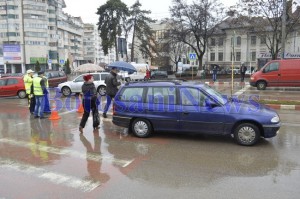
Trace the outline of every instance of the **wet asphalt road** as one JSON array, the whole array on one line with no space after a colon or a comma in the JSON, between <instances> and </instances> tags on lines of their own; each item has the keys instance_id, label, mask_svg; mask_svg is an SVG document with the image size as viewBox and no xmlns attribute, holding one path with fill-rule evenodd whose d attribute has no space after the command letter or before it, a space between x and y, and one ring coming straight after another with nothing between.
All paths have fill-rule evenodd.
<instances>
[{"instance_id":1,"label":"wet asphalt road","mask_svg":"<svg viewBox=\"0 0 300 199\"><path fill-rule=\"evenodd\" d=\"M88 121L83 136L79 136L78 125L82 114L62 108L59 113L62 118L56 121L34 119L29 116L26 101L15 98L0 98L0 199L31 198L130 198L234 198L253 199L258 198L271 199L298 199L300 194L300 134L299 130L300 124L299 111L278 111L283 124L277 137L270 139L261 139L257 145L252 147L239 146L229 137L177 135L170 133L157 133L148 139L139 139L127 133L126 129L114 126L110 118L102 120L100 130L93 132L91 117ZM73 97L70 101L70 107L75 107ZM229 92L225 87L223 91Z\"/></svg>"}]
</instances>

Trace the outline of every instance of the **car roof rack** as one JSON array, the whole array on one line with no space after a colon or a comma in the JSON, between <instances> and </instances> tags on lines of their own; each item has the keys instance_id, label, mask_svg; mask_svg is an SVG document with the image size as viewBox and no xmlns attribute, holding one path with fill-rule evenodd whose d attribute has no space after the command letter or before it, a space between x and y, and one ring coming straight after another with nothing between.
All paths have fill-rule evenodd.
<instances>
[{"instance_id":1,"label":"car roof rack","mask_svg":"<svg viewBox=\"0 0 300 199\"><path fill-rule=\"evenodd\" d=\"M186 81L185 79L167 79L163 80L152 80L136 81L126 82L125 85L128 85L138 83L144 83L159 82L165 82L174 83L176 85L181 85L181 82Z\"/></svg>"}]
</instances>

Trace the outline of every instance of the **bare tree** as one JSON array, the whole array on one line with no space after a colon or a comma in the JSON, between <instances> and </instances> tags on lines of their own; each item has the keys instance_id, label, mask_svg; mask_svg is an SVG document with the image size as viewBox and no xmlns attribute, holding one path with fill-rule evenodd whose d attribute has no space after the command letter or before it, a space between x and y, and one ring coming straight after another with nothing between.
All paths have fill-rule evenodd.
<instances>
[{"instance_id":1,"label":"bare tree","mask_svg":"<svg viewBox=\"0 0 300 199\"><path fill-rule=\"evenodd\" d=\"M296 2L291 0L287 2L287 8L286 13L287 19L287 23L283 24L282 17L284 13L283 6L283 1L287 0L242 0L236 5L231 8L231 14L235 14L236 18L242 23L246 22L250 25L251 29L250 30L254 32L263 40L264 40L272 57L273 60L277 58L278 55L281 50L282 44L281 46L282 37L287 38L289 34L295 30L296 24L298 24L300 19L300 10L299 6L293 14L293 9L297 4ZM286 34L282 36L282 29L283 25L286 27Z\"/></svg>"},{"instance_id":2,"label":"bare tree","mask_svg":"<svg viewBox=\"0 0 300 199\"><path fill-rule=\"evenodd\" d=\"M225 10L222 4L217 0L196 0L189 4L183 0L173 0L173 4L170 8L171 18L173 19L169 20L170 26L170 35L173 41L181 42L186 45L190 47L196 54L199 61L199 69L202 69L202 65L203 57L206 51L208 40L214 33L216 25L221 22L225 15Z\"/></svg>"}]
</instances>

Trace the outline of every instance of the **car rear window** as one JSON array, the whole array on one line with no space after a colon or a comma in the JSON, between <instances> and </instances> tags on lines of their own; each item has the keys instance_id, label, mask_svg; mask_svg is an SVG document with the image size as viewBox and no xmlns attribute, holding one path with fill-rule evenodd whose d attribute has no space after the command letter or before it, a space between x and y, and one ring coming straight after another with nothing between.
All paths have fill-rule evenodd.
<instances>
[{"instance_id":1,"label":"car rear window","mask_svg":"<svg viewBox=\"0 0 300 199\"><path fill-rule=\"evenodd\" d=\"M136 88L127 87L129 88L124 88L121 94L118 98L119 101L136 102L141 102L142 100L142 99L144 88L140 87L134 87Z\"/></svg>"}]
</instances>

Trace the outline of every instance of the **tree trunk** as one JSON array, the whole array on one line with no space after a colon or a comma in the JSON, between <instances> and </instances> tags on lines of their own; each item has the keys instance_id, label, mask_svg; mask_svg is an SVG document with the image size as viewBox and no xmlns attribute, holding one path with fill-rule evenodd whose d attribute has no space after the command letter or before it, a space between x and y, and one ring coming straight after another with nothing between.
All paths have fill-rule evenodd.
<instances>
[{"instance_id":1,"label":"tree trunk","mask_svg":"<svg viewBox=\"0 0 300 199\"><path fill-rule=\"evenodd\" d=\"M131 52L131 62L134 62L134 49L135 35L136 29L134 24L133 28L134 26L132 39Z\"/></svg>"},{"instance_id":2,"label":"tree trunk","mask_svg":"<svg viewBox=\"0 0 300 199\"><path fill-rule=\"evenodd\" d=\"M118 38L116 36L115 43L115 47L116 57L116 61L119 61L119 57L118 48L118 40L117 42Z\"/></svg>"}]
</instances>

